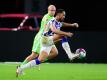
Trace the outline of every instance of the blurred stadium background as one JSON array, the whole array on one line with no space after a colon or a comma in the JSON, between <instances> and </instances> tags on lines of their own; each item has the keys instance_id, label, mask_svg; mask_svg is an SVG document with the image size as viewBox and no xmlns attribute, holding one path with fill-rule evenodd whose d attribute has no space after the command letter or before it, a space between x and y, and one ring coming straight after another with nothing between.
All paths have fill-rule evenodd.
<instances>
[{"instance_id":1,"label":"blurred stadium background","mask_svg":"<svg viewBox=\"0 0 107 80\"><path fill-rule=\"evenodd\" d=\"M72 28L62 28L62 30L67 31L73 32L75 34L74 35L69 41L72 51L74 51L78 48L82 48L86 49L87 53L87 54L86 58L79 60L81 59L77 59L72 62L73 63L106 63L102 67L97 69L96 72L97 74L97 70L104 68L107 62L107 28L106 19L107 15L106 9L107 11L107 6L106 2L99 0L101 1L94 1L88 0L84 1L74 0L1 0L0 3L0 62L20 62L24 60L24 58L30 54L33 42L34 37L38 31L40 27L40 23L41 19L46 12L47 14L47 6L50 4L54 4L58 10L58 8L64 8L67 14L66 17L65 22L69 22L71 23L75 22L79 23L80 27L78 29ZM56 45L59 51L59 55L54 59L53 60L49 60L48 62L57 63L72 63L68 60L67 56L61 46L60 42L56 44ZM106 74L107 71L105 69L105 73L103 73L104 69L102 72L102 77L94 78L84 78L84 80L103 80L107 80L107 77L103 78L104 75L103 74ZM30 16L29 17L25 22L23 26L25 26L18 31L15 31L20 25L23 20L24 20L26 16ZM6 66L6 63L5 65L1 64L2 69L0 70L5 69L4 66ZM74 80L83 80L82 78L73 79ZM5 80L9 80L9 78L7 79L3 79ZM63 80L67 79L66 77L65 79L61 79ZM11 77L10 80L12 80ZM93 65L96 66L98 65ZM44 80L46 79L41 79Z\"/></svg>"},{"instance_id":2,"label":"blurred stadium background","mask_svg":"<svg viewBox=\"0 0 107 80\"><path fill-rule=\"evenodd\" d=\"M71 47L72 51L74 51L78 48L82 47L86 49L87 53L87 56L85 60L83 60L83 62L87 62L92 63L90 62L106 63L107 61L107 51L106 47L107 43L107 39L106 34L107 36L107 31L106 26L107 26L105 18L106 18L106 3L98 1L97 2L91 1L81 1L73 0L69 1L61 0L52 0L54 1L48 0L5 0L1 1L0 2L0 38L1 36L0 43L0 61L22 61L25 57L26 56L30 54L33 42L33 39L39 29L40 23L42 17L47 11L47 6L50 4L54 4L58 10L59 7L65 9L66 13L67 13L65 21L70 23L75 22L79 23L80 27L78 29L68 28L62 29L62 30L74 32L75 35L69 40ZM57 46L62 50L59 50L59 55L54 61L61 61L68 62L65 54L63 54L64 52L59 44L61 43L58 43ZM21 29L21 31L14 31L14 29L19 27L21 25L20 24L26 16L29 16L24 25L24 28ZM81 60L77 61L75 62L81 62L79 61ZM61 54L61 57L58 57L60 56Z\"/></svg>"}]
</instances>

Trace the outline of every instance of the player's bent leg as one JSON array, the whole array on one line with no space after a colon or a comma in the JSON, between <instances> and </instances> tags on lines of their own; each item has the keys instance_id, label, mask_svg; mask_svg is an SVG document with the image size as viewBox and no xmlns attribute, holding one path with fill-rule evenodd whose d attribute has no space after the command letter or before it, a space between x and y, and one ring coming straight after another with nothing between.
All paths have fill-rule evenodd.
<instances>
[{"instance_id":1,"label":"player's bent leg","mask_svg":"<svg viewBox=\"0 0 107 80\"><path fill-rule=\"evenodd\" d=\"M39 53L38 55L37 53L32 51L32 54L27 57L26 59L28 62L38 57Z\"/></svg>"},{"instance_id":2,"label":"player's bent leg","mask_svg":"<svg viewBox=\"0 0 107 80\"><path fill-rule=\"evenodd\" d=\"M29 62L34 59L38 57L39 54L36 53L32 51L32 54L27 57L24 61L25 62L21 62L23 63L19 66L17 66L16 75L17 78L19 76L17 75L22 75L23 74L23 70L19 68L22 67ZM39 68L40 70L40 67Z\"/></svg>"},{"instance_id":3,"label":"player's bent leg","mask_svg":"<svg viewBox=\"0 0 107 80\"><path fill-rule=\"evenodd\" d=\"M21 65L23 65L34 59L38 57L39 54L35 53L37 52L32 51L32 53L27 57L26 58L22 63Z\"/></svg>"},{"instance_id":4,"label":"player's bent leg","mask_svg":"<svg viewBox=\"0 0 107 80\"><path fill-rule=\"evenodd\" d=\"M79 56L79 54L73 53L70 48L70 45L69 45L67 37L62 37L62 46L68 56L68 57L70 60L71 61Z\"/></svg>"},{"instance_id":5,"label":"player's bent leg","mask_svg":"<svg viewBox=\"0 0 107 80\"><path fill-rule=\"evenodd\" d=\"M46 51L42 51L38 58L38 59L40 62L44 62L47 57L48 57L48 53Z\"/></svg>"},{"instance_id":6,"label":"player's bent leg","mask_svg":"<svg viewBox=\"0 0 107 80\"><path fill-rule=\"evenodd\" d=\"M69 45L67 37L62 35L55 34L53 38L54 42L56 42L62 40L62 46L68 56L68 57L70 60L70 61L78 57L80 55L72 53L71 48L70 50L70 45ZM73 37L73 34L72 35Z\"/></svg>"},{"instance_id":7,"label":"player's bent leg","mask_svg":"<svg viewBox=\"0 0 107 80\"><path fill-rule=\"evenodd\" d=\"M55 45L54 46L51 51L48 57L48 59L53 59L54 58L58 55L58 51Z\"/></svg>"},{"instance_id":8,"label":"player's bent leg","mask_svg":"<svg viewBox=\"0 0 107 80\"><path fill-rule=\"evenodd\" d=\"M40 40L39 40L35 37L32 48L32 54L27 57L22 63L21 65L23 65L27 63L33 59L37 57L38 57L38 56L40 52Z\"/></svg>"},{"instance_id":9,"label":"player's bent leg","mask_svg":"<svg viewBox=\"0 0 107 80\"><path fill-rule=\"evenodd\" d=\"M32 60L26 64L19 67L18 68L16 73L19 74L24 70L28 68L30 68L40 64L40 63L45 61L45 60L48 56L52 48L52 46L46 46L48 47L45 46L41 48L41 52L38 58L34 60Z\"/></svg>"},{"instance_id":10,"label":"player's bent leg","mask_svg":"<svg viewBox=\"0 0 107 80\"><path fill-rule=\"evenodd\" d=\"M37 59L32 60L26 64L19 67L18 68L16 72L19 76L23 71L24 70L28 68L30 68L40 64L42 62L44 62L45 58L49 57L48 56L47 52L43 51L41 51L41 53Z\"/></svg>"}]
</instances>

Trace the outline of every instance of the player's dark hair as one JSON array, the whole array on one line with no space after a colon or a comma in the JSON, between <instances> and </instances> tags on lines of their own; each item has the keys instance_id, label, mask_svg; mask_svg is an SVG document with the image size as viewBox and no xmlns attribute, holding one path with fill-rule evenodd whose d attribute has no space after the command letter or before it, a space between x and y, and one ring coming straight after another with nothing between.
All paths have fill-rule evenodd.
<instances>
[{"instance_id":1,"label":"player's dark hair","mask_svg":"<svg viewBox=\"0 0 107 80\"><path fill-rule=\"evenodd\" d=\"M64 12L66 10L62 9L58 9L56 12L55 16L60 13Z\"/></svg>"}]
</instances>

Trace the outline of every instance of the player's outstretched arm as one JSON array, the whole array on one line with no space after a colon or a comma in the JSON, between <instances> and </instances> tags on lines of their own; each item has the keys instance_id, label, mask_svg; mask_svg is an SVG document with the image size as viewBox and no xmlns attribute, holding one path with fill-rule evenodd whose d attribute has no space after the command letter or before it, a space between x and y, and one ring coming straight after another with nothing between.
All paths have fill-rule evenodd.
<instances>
[{"instance_id":1,"label":"player's outstretched arm","mask_svg":"<svg viewBox=\"0 0 107 80\"><path fill-rule=\"evenodd\" d=\"M78 23L71 23L73 24L64 22L62 23L62 27L73 27L78 28L79 27Z\"/></svg>"}]
</instances>

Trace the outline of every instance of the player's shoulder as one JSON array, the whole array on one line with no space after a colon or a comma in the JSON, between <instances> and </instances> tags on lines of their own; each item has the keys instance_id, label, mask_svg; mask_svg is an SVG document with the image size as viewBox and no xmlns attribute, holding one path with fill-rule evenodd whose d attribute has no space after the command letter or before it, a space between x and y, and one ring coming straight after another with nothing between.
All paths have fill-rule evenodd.
<instances>
[{"instance_id":1,"label":"player's shoulder","mask_svg":"<svg viewBox=\"0 0 107 80\"><path fill-rule=\"evenodd\" d=\"M50 17L49 14L45 14L43 18L41 19L44 21L48 21L54 17Z\"/></svg>"},{"instance_id":2,"label":"player's shoulder","mask_svg":"<svg viewBox=\"0 0 107 80\"><path fill-rule=\"evenodd\" d=\"M44 19L45 18L47 14L45 14L42 19Z\"/></svg>"},{"instance_id":3,"label":"player's shoulder","mask_svg":"<svg viewBox=\"0 0 107 80\"><path fill-rule=\"evenodd\" d=\"M57 20L53 17L49 22L55 22Z\"/></svg>"},{"instance_id":4,"label":"player's shoulder","mask_svg":"<svg viewBox=\"0 0 107 80\"><path fill-rule=\"evenodd\" d=\"M45 14L43 18L47 17L48 15L49 14Z\"/></svg>"},{"instance_id":5,"label":"player's shoulder","mask_svg":"<svg viewBox=\"0 0 107 80\"><path fill-rule=\"evenodd\" d=\"M53 16L53 18L49 20L47 24L51 24L55 22L55 18Z\"/></svg>"}]
</instances>

